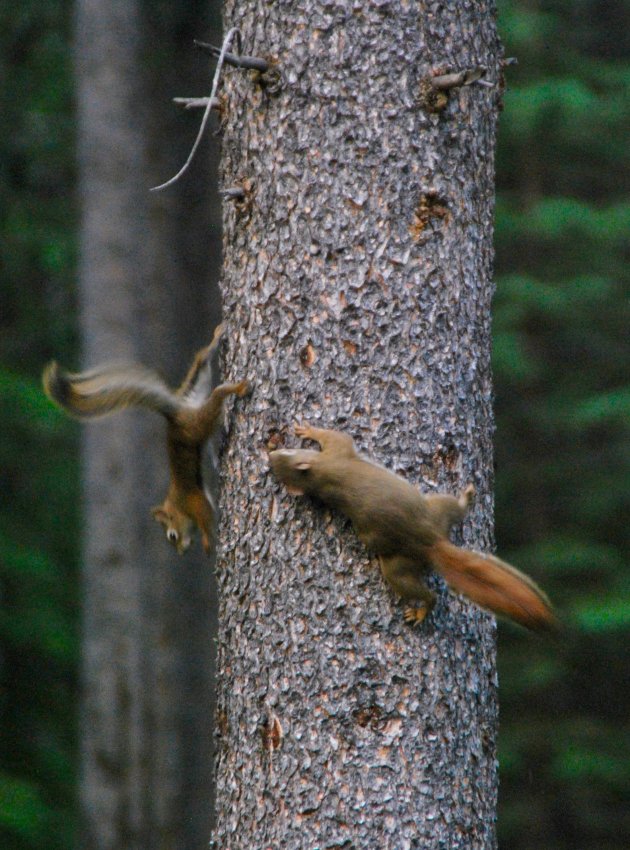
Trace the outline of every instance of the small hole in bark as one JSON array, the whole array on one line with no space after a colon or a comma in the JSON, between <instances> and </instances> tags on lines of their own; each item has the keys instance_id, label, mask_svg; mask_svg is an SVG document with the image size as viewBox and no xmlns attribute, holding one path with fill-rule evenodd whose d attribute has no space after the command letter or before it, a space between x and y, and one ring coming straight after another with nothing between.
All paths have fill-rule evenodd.
<instances>
[{"instance_id":1,"label":"small hole in bark","mask_svg":"<svg viewBox=\"0 0 630 850\"><path fill-rule=\"evenodd\" d=\"M247 178L243 178L238 185L238 188L242 190L242 195L234 196L233 200L237 216L241 220L249 220L252 214L254 202L255 186L254 180Z\"/></svg>"},{"instance_id":2,"label":"small hole in bark","mask_svg":"<svg viewBox=\"0 0 630 850\"><path fill-rule=\"evenodd\" d=\"M301 365L306 368L310 368L315 361L316 357L315 350L310 342L305 346L303 347L299 354L300 360Z\"/></svg>"},{"instance_id":3,"label":"small hole in bark","mask_svg":"<svg viewBox=\"0 0 630 850\"><path fill-rule=\"evenodd\" d=\"M440 447L435 453L433 459L434 464L445 468L451 471L455 469L458 461L459 453L456 447L452 444L448 444Z\"/></svg>"},{"instance_id":4,"label":"small hole in bark","mask_svg":"<svg viewBox=\"0 0 630 850\"><path fill-rule=\"evenodd\" d=\"M229 729L227 714L224 710L218 710L216 717L216 725L217 733L221 736L227 736Z\"/></svg>"},{"instance_id":5,"label":"small hole in bark","mask_svg":"<svg viewBox=\"0 0 630 850\"><path fill-rule=\"evenodd\" d=\"M447 203L445 199L440 197L438 193L435 189L429 189L421 194L418 204L414 213L414 218L410 228L410 232L415 241L418 239L424 231L429 223L434 219L448 221L449 217L449 213Z\"/></svg>"},{"instance_id":6,"label":"small hole in bark","mask_svg":"<svg viewBox=\"0 0 630 850\"><path fill-rule=\"evenodd\" d=\"M363 728L370 727L375 729L381 717L382 712L379 706L375 705L371 705L357 710L354 713L354 717L357 724Z\"/></svg>"},{"instance_id":7,"label":"small hole in bark","mask_svg":"<svg viewBox=\"0 0 630 850\"><path fill-rule=\"evenodd\" d=\"M264 749L269 752L276 750L280 747L283 736L281 725L275 713L265 720L262 726L261 731Z\"/></svg>"}]
</instances>

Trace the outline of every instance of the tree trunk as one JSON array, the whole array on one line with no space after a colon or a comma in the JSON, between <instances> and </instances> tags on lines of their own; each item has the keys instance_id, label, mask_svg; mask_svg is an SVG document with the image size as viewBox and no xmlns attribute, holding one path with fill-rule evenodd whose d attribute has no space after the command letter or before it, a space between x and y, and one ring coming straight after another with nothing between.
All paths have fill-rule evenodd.
<instances>
[{"instance_id":1,"label":"tree trunk","mask_svg":"<svg viewBox=\"0 0 630 850\"><path fill-rule=\"evenodd\" d=\"M439 603L428 621L416 631L404 624L401 609L346 521L308 502L290 497L267 472L266 445L292 445L291 426L297 420L348 431L370 456L429 491L456 492L472 480L479 498L460 535L468 547L491 549L492 484L490 318L495 127L500 89L473 85L451 91L445 109L433 113L420 95L429 73L487 66L489 81L500 81L500 52L492 3L329 2L288 0L273 4L226 0L225 25L241 28L244 53L276 57L283 84L279 93L238 70L227 71L222 183L252 186L242 204L225 206L223 296L229 331L225 371L231 381L248 374L254 388L252 398L235 406L224 464L219 568L220 604L217 812L215 846L223 848L493 848L496 795L496 686L493 619L447 592L438 577Z\"/></svg>"},{"instance_id":2,"label":"tree trunk","mask_svg":"<svg viewBox=\"0 0 630 850\"><path fill-rule=\"evenodd\" d=\"M212 804L212 615L211 567L200 551L188 554L185 565L172 553L148 510L165 495L167 471L163 420L145 413L127 413L84 426L85 516L82 749L80 794L83 825L80 846L86 850L161 850L199 850L210 838ZM194 136L196 117L175 112L170 97L204 92L210 77L207 60L193 50L193 36L204 36L204 3L188 4L185 10L130 1L111 4L79 0L76 13L80 192L82 219L79 277L85 365L113 359L137 360L160 370L173 383L181 379L195 351L207 340L219 313L210 286L212 242L209 238L213 197L205 188L207 165L200 157L186 180L164 195L149 194L149 188L171 175L183 161Z\"/></svg>"}]
</instances>

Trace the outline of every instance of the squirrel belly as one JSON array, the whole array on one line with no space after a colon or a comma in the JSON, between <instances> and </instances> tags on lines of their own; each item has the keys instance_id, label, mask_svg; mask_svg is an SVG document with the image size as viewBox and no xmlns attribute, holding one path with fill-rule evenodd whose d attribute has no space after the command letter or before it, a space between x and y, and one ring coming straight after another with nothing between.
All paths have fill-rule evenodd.
<instances>
[{"instance_id":1,"label":"squirrel belly","mask_svg":"<svg viewBox=\"0 0 630 850\"><path fill-rule=\"evenodd\" d=\"M556 620L548 599L532 580L510 565L491 555L484 555L459 548L447 541L452 525L462 521L474 497L474 488L469 485L459 497L442 494L424 496L407 481L358 454L350 437L340 432L303 425L295 429L297 436L319 442L321 451L306 449L281 449L270 452L269 459L272 471L292 493L309 495L349 517L360 540L378 556L384 578L396 593L405 601L420 600L420 607L406 609L404 618L411 622L422 622L435 603L435 596L424 583L424 577L431 568L436 569L452 588L480 606L533 630L550 630L556 628Z\"/></svg>"}]
</instances>

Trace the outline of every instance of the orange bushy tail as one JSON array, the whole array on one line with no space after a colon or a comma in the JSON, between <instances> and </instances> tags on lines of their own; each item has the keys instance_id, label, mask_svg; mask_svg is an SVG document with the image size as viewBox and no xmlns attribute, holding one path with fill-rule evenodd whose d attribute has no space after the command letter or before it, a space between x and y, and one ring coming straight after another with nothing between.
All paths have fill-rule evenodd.
<instances>
[{"instance_id":1,"label":"orange bushy tail","mask_svg":"<svg viewBox=\"0 0 630 850\"><path fill-rule=\"evenodd\" d=\"M486 555L458 548L446 540L440 540L429 549L429 557L432 564L452 588L480 606L535 631L557 630L558 624L547 597L531 579L510 565L491 555Z\"/></svg>"}]
</instances>

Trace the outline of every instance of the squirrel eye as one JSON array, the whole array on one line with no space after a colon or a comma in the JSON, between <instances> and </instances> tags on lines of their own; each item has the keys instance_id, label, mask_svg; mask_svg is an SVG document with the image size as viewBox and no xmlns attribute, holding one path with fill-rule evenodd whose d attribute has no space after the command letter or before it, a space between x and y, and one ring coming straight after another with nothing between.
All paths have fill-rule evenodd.
<instances>
[{"instance_id":1,"label":"squirrel eye","mask_svg":"<svg viewBox=\"0 0 630 850\"><path fill-rule=\"evenodd\" d=\"M167 538L170 542L174 542L174 543L178 541L178 535L176 531L172 529L171 529L167 531Z\"/></svg>"}]
</instances>

